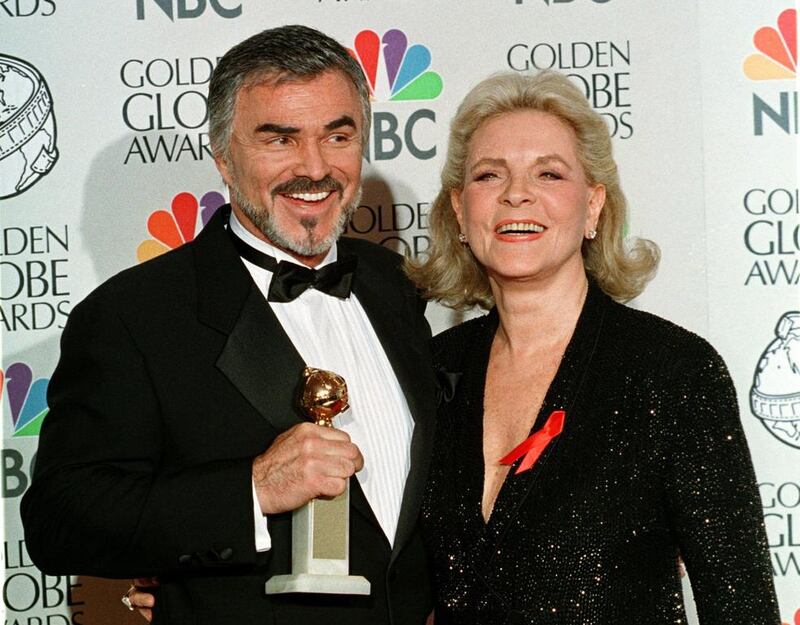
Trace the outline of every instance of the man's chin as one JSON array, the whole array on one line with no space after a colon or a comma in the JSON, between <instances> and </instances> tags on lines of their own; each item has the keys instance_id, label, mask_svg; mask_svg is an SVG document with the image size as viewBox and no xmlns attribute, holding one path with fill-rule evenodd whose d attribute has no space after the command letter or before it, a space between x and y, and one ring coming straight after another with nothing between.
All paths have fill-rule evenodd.
<instances>
[{"instance_id":1,"label":"man's chin","mask_svg":"<svg viewBox=\"0 0 800 625\"><path fill-rule=\"evenodd\" d=\"M265 208L258 208L246 200L236 189L232 189L232 202L246 218L264 237L268 242L293 255L310 259L325 254L336 242L344 231L348 220L360 201L361 193L360 188L354 199L345 206L340 206L334 223L321 224L321 217L303 217L286 227L284 221L293 221L293 216L279 213L279 218L275 219L272 211ZM291 235L292 230L298 233L296 237ZM276 210L273 203L272 209Z\"/></svg>"},{"instance_id":2,"label":"man's chin","mask_svg":"<svg viewBox=\"0 0 800 625\"><path fill-rule=\"evenodd\" d=\"M344 229L344 223L337 223L327 228L322 227L317 223L301 222L304 232L293 237L288 233L286 228L282 228L270 220L262 231L266 238L278 247L292 254L309 258L316 257L326 253L337 241Z\"/></svg>"}]
</instances>

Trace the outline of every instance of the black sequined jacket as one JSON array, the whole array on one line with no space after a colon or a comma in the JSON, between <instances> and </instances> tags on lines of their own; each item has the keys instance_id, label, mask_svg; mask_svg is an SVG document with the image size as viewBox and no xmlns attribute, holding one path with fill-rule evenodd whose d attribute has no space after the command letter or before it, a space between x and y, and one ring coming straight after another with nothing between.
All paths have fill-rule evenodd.
<instances>
[{"instance_id":1,"label":"black sequined jacket","mask_svg":"<svg viewBox=\"0 0 800 625\"><path fill-rule=\"evenodd\" d=\"M434 339L434 354L444 388L429 486L423 508L423 528L433 561L437 588L436 625L522 623L542 625L660 625L686 623L678 563L679 553L689 571L701 625L777 625L779 621L759 497L729 373L718 354L701 338L658 317L617 304L592 284L576 328L532 431L538 430L553 410L566 410L564 431L550 443L531 470L516 476L512 467L498 497L487 525L480 514L483 482L482 430L483 396L489 351L499 321L496 311L451 329Z\"/></svg>"}]
</instances>

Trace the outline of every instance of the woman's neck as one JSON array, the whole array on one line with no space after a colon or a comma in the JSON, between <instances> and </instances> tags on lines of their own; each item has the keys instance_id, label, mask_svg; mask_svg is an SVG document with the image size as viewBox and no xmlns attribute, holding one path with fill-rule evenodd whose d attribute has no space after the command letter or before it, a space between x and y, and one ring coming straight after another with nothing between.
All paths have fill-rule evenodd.
<instances>
[{"instance_id":1,"label":"woman's neck","mask_svg":"<svg viewBox=\"0 0 800 625\"><path fill-rule=\"evenodd\" d=\"M551 345L566 345L573 332L585 300L588 289L588 281L581 264L580 271L565 272L547 279L535 281L506 281L499 278L490 280L500 320L496 341L500 341L512 353L523 355Z\"/></svg>"}]
</instances>

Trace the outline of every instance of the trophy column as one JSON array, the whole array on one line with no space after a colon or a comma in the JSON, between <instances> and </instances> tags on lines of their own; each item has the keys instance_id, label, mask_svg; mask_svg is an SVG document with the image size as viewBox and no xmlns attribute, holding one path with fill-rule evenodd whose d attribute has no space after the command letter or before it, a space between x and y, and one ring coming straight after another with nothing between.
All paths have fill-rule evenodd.
<instances>
[{"instance_id":1,"label":"trophy column","mask_svg":"<svg viewBox=\"0 0 800 625\"><path fill-rule=\"evenodd\" d=\"M315 498L293 512L292 525L292 574L272 577L266 584L265 594L299 593L320 593L370 595L370 582L362 576L349 575L349 482L345 492L332 499ZM302 410L319 425L332 427L332 418L349 408L345 381L337 374L307 367L303 372L303 387L299 403Z\"/></svg>"}]
</instances>

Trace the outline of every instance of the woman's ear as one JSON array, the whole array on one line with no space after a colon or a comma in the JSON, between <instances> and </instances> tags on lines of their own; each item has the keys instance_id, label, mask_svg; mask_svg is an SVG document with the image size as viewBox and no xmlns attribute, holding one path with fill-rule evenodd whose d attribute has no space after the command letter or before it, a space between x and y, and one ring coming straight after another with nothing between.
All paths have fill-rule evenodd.
<instances>
[{"instance_id":1,"label":"woman's ear","mask_svg":"<svg viewBox=\"0 0 800 625\"><path fill-rule=\"evenodd\" d=\"M450 199L452 208L462 232L463 232L463 209L462 194L463 190L460 188L450 189Z\"/></svg>"},{"instance_id":2,"label":"woman's ear","mask_svg":"<svg viewBox=\"0 0 800 625\"><path fill-rule=\"evenodd\" d=\"M597 229L597 225L605 203L606 195L605 185L597 184L591 189L588 200L588 207L586 227L586 232Z\"/></svg>"}]
</instances>

